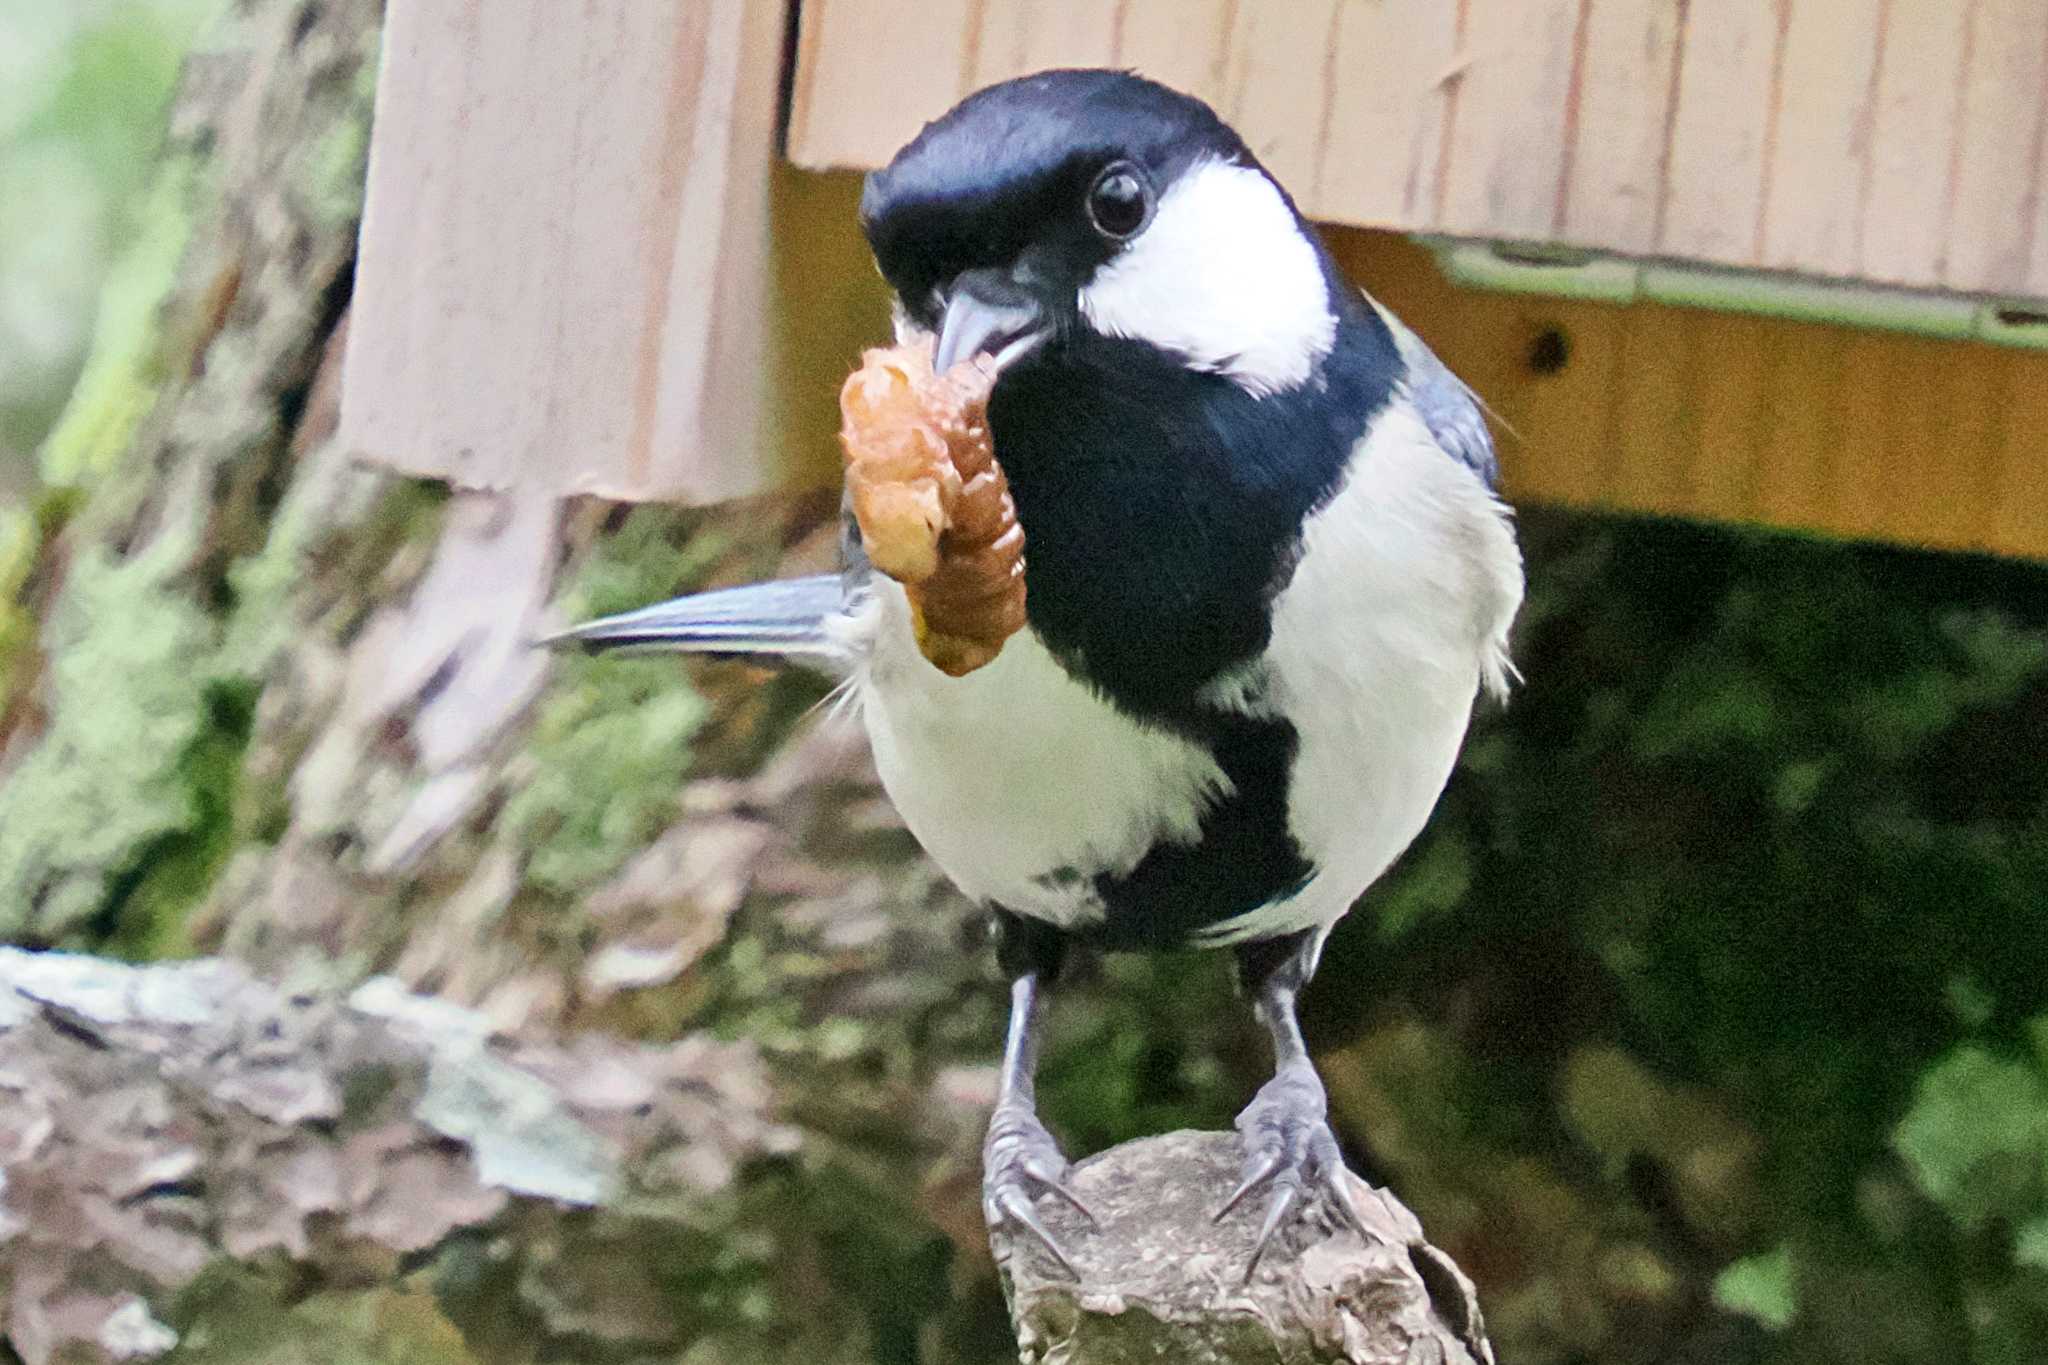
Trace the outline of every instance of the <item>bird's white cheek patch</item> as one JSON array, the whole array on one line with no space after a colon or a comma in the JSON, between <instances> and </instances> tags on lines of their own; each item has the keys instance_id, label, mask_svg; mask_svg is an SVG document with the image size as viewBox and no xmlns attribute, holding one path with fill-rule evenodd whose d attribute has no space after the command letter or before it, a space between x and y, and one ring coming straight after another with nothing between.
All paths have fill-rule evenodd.
<instances>
[{"instance_id":1,"label":"bird's white cheek patch","mask_svg":"<svg viewBox=\"0 0 2048 1365\"><path fill-rule=\"evenodd\" d=\"M1276 188L1263 174L1252 168L1213 160L1186 171L1161 198L1152 223L1080 292L1080 309L1097 332L1146 342L1180 353L1195 367L1222 373L1258 395L1280 392L1305 382L1333 344L1336 327L1320 258Z\"/></svg>"}]
</instances>

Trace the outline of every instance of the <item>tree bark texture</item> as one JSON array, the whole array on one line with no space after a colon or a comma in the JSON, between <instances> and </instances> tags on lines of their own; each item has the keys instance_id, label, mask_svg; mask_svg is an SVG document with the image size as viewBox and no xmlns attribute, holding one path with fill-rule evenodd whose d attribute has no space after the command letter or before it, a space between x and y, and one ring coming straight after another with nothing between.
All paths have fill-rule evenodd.
<instances>
[{"instance_id":1,"label":"tree bark texture","mask_svg":"<svg viewBox=\"0 0 2048 1365\"><path fill-rule=\"evenodd\" d=\"M718 1310L687 1292L725 1249L705 1225L746 1161L792 1151L797 1134L767 1117L770 1092L757 1048L696 1037L659 1047L584 1035L552 1043L502 1043L482 1016L375 977L351 992L275 989L221 959L135 968L92 957L0 950L0 1083L8 1095L0 1142L0 1283L6 1286L7 1341L25 1365L155 1360L180 1347L182 1360L464 1360L505 1358L481 1344L525 1336L539 1356L584 1342L680 1342L703 1333L701 1317ZM440 1264L432 1285L415 1272L431 1258Z\"/></svg>"},{"instance_id":2,"label":"tree bark texture","mask_svg":"<svg viewBox=\"0 0 2048 1365\"><path fill-rule=\"evenodd\" d=\"M0 1138L0 1286L5 1286L6 1340L23 1362L189 1361L606 1359L716 1339L718 1315L744 1309L701 1291L730 1251L720 1209L735 1197L743 1164L793 1156L802 1135L773 1118L770 1080L756 1046L695 1036L658 1046L587 1034L542 1043L502 1038L483 1015L376 977L351 990L270 987L224 959L136 968L81 955L0 950L0 1082L9 1096ZM1234 1183L1240 1154L1232 1136L1183 1132L1125 1144L1079 1164L1073 1183L1100 1223L1085 1231L1048 1209L1077 1258L1078 1281L1029 1244L1001 1234L994 1243L1026 1365L1131 1365L1161 1359L1301 1365L1492 1365L1473 1287L1393 1196L1355 1184L1372 1240L1319 1227L1290 1230L1248 1278L1252 1223L1209 1216Z\"/></svg>"}]
</instances>

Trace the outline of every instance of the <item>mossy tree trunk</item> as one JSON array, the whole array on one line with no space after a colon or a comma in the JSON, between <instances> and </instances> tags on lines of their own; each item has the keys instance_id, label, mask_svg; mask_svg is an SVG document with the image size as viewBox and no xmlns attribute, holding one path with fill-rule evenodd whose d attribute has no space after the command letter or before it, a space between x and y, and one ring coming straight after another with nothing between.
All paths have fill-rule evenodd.
<instances>
[{"instance_id":1,"label":"mossy tree trunk","mask_svg":"<svg viewBox=\"0 0 2048 1365\"><path fill-rule=\"evenodd\" d=\"M0 933L13 942L145 958L227 951L276 979L343 985L377 971L477 1009L508 1034L591 1027L627 1037L744 1036L761 1046L778 1112L802 1134L795 1155L766 1155L693 1217L717 1249L649 1276L665 1307L546 1302L516 1276L493 1277L448 1249L417 1270L423 1285L463 1285L477 1322L539 1322L525 1340L468 1343L476 1358L591 1360L902 1359L945 1336L949 1358L998 1356L1006 1335L979 1225L974 1165L995 1019L974 912L924 867L877 791L859 744L809 715L822 686L743 667L553 660L528 645L541 623L829 554L834 507L816 496L696 513L450 491L351 464L331 442L377 47L377 0L240 0L189 65L146 235L111 302L87 376L45 454L46 493L29 541L8 553L0 689Z\"/></svg>"}]
</instances>

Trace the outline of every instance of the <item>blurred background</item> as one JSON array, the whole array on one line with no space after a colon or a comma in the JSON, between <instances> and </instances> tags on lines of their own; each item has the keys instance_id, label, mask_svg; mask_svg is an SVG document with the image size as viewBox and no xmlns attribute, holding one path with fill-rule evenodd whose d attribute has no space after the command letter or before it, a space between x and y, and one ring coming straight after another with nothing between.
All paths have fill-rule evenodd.
<instances>
[{"instance_id":1,"label":"blurred background","mask_svg":"<svg viewBox=\"0 0 2048 1365\"><path fill-rule=\"evenodd\" d=\"M33 454L71 389L91 337L103 283L123 247L133 241L139 228L137 202L163 135L163 118L181 56L203 20L221 7L216 0L83 0L62 4L7 0L0 4L0 358L0 501L18 508L33 484Z\"/></svg>"},{"instance_id":2,"label":"blurred background","mask_svg":"<svg viewBox=\"0 0 2048 1365\"><path fill-rule=\"evenodd\" d=\"M683 239L705 268L707 382L648 418L660 450L649 474L599 429L520 426L562 370L604 402L603 368L520 347L517 319L465 333L453 281L575 303L594 340L648 325L631 290L631 251L584 219L553 258L448 206L499 170L452 155L437 180L394 152L378 173L423 187L357 241L379 50L417 146L491 87L402 54L474 52L423 18L394 49L371 0L0 0L0 937L143 962L224 953L276 978L350 984L376 972L473 1009L506 1034L743 1042L794 1145L762 1142L701 1188L590 1217L580 1242L543 1249L491 1210L385 1263L277 1255L174 1273L115 1255L190 1360L994 1362L1014 1357L980 1226L975 1164L1003 1003L973 912L920 860L851 739L817 723L822 684L735 664L535 658L522 643L536 628L706 585L825 565L836 533L832 394L887 312L853 226L859 167L899 138L833 53L864 2L689 7L684 39L728 55L725 159L726 230ZM1866 270L1817 302L1784 287L1788 246L1751 275L1589 285L1578 252L1462 256L1471 224L1332 226L1341 261L1413 323L1496 405L1531 573L1512 704L1486 708L1429 831L1335 936L1305 1022L1355 1167L1398 1193L1478 1283L1501 1359L1525 1363L2036 1362L2048 1358L2048 504L2043 355L1987 330L2035 323L2023 249L2010 288ZM1227 1127L1266 1063L1218 958L1092 963L1058 1000L1041 1092L1070 1154L1180 1126ZM2048 108L2048 70L1973 17L1913 47L1933 89L1950 44L2002 55L1929 106ZM464 485L452 452L493 421L534 438L487 494ZM1506 52L1471 36L1415 65L1430 92ZM1098 6L1001 4L1002 23L1079 33ZM575 45L543 24L531 46L572 49L511 85L574 90ZM1897 21L1876 4L1830 12L1859 52ZM1315 30L1232 38L1278 70ZM1769 20L1764 54L1845 50ZM630 95L640 66L586 45L584 64ZM1622 4L1668 47L1685 7ZM1651 256L1743 270L1748 243ZM501 220L572 172L509 180ZM1335 220L1349 190L1324 157L1317 193ZM1721 64L1724 105L1745 88L1746 47ZM1371 23L1382 7L1339 3L1321 23ZM1959 237L1927 249L1953 270L1975 250ZM1216 59L1240 103L1261 77ZM106 1266L69 1248L73 1290ZM752 127L790 155L747 157Z\"/></svg>"}]
</instances>

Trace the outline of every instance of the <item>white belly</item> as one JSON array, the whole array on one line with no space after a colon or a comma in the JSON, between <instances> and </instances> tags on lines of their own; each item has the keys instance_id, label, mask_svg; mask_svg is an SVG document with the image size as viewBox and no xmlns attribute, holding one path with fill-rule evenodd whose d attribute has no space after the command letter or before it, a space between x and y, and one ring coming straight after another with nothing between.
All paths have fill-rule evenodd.
<instances>
[{"instance_id":1,"label":"white belly","mask_svg":"<svg viewBox=\"0 0 2048 1365\"><path fill-rule=\"evenodd\" d=\"M882 579L861 628L871 633L866 664L853 683L882 782L911 830L939 866L969 895L1063 925L1079 925L1101 915L1091 883L1095 874L1127 872L1159 838L1185 843L1197 837L1201 815L1228 784L1209 754L1178 736L1134 721L1065 673L1029 630L1010 639L994 662L962 678L947 677L917 652L901 587Z\"/></svg>"}]
</instances>

